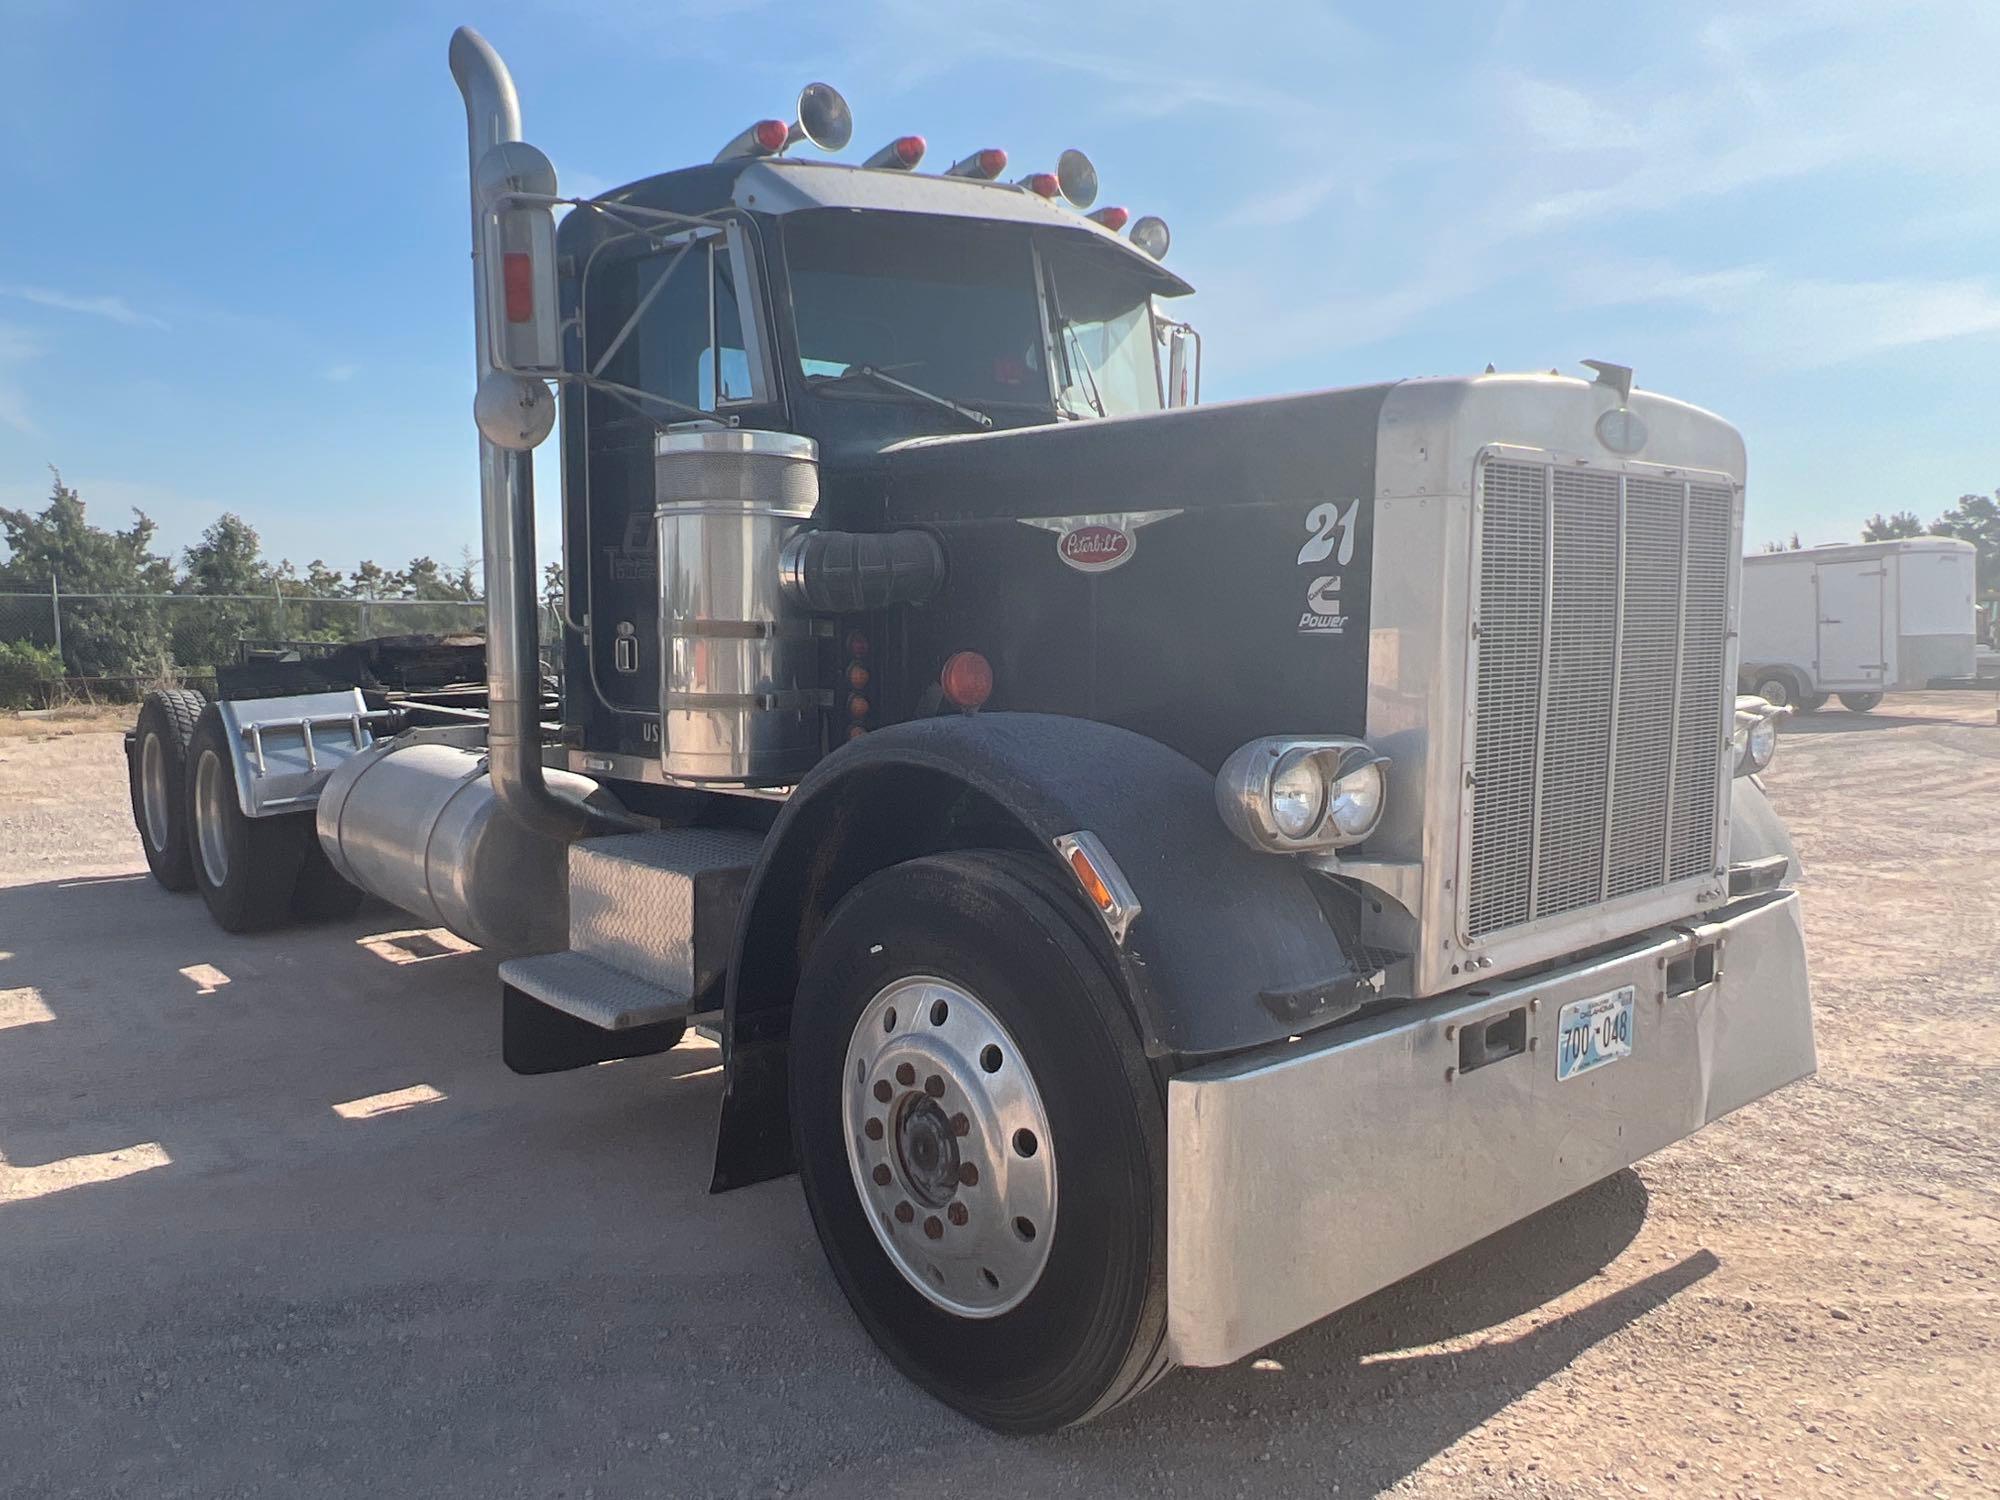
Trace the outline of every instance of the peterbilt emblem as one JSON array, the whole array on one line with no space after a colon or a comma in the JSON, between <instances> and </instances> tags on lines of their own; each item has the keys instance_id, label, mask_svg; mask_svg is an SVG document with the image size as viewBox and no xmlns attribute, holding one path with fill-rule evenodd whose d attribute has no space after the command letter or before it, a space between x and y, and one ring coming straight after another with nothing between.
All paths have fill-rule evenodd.
<instances>
[{"instance_id":1,"label":"peterbilt emblem","mask_svg":"<svg viewBox=\"0 0 2000 1500\"><path fill-rule=\"evenodd\" d=\"M1024 524L1055 532L1057 556L1068 566L1086 573L1102 573L1128 562L1137 549L1137 531L1142 527L1181 514L1179 508L1142 512L1104 513L1069 516L1020 518Z\"/></svg>"}]
</instances>

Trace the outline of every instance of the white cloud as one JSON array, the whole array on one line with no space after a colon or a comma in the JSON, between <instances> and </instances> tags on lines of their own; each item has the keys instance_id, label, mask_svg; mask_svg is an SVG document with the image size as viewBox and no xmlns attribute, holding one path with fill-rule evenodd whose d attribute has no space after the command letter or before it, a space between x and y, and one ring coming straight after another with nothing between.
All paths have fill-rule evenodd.
<instances>
[{"instance_id":1,"label":"white cloud","mask_svg":"<svg viewBox=\"0 0 2000 1500\"><path fill-rule=\"evenodd\" d=\"M333 364L323 372L324 378L330 382L343 383L350 381L359 373L360 365L349 362Z\"/></svg>"},{"instance_id":2,"label":"white cloud","mask_svg":"<svg viewBox=\"0 0 2000 1500\"><path fill-rule=\"evenodd\" d=\"M82 295L40 287L12 284L0 286L0 294L41 306L99 317L127 326L168 329L168 323L155 315L133 308L123 297L115 295Z\"/></svg>"}]
</instances>

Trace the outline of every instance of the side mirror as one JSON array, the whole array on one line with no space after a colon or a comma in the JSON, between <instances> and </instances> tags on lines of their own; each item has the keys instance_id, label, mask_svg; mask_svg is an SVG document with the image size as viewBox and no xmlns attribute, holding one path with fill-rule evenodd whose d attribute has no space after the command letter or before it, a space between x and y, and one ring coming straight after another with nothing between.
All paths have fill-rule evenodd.
<instances>
[{"instance_id":1,"label":"side mirror","mask_svg":"<svg viewBox=\"0 0 2000 1500\"><path fill-rule=\"evenodd\" d=\"M1188 407L1199 403L1200 383L1201 342L1199 333L1188 324L1163 322L1157 326L1168 348L1168 366L1166 386L1166 404L1168 408Z\"/></svg>"},{"instance_id":2,"label":"side mirror","mask_svg":"<svg viewBox=\"0 0 2000 1500\"><path fill-rule=\"evenodd\" d=\"M474 190L480 209L479 300L487 362L495 369L519 375L548 376L562 373L553 205L558 185L552 164L541 151L522 141L502 141L485 151L475 173Z\"/></svg>"}]
</instances>

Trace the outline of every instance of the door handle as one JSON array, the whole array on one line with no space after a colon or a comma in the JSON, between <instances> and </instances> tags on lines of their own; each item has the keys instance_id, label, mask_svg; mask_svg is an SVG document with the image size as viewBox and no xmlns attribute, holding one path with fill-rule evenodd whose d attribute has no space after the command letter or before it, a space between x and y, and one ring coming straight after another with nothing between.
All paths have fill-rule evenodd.
<instances>
[{"instance_id":1,"label":"door handle","mask_svg":"<svg viewBox=\"0 0 2000 1500\"><path fill-rule=\"evenodd\" d=\"M1829 619L1823 618L1818 622L1823 625L1844 623L1839 619Z\"/></svg>"}]
</instances>

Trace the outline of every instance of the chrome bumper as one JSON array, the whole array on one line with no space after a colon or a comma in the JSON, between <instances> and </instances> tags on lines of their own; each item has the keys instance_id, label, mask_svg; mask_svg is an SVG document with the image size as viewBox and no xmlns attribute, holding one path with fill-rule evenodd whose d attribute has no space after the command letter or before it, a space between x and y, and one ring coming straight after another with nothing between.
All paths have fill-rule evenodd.
<instances>
[{"instance_id":1,"label":"chrome bumper","mask_svg":"<svg viewBox=\"0 0 2000 1500\"><path fill-rule=\"evenodd\" d=\"M1203 1066L1169 1084L1169 1346L1178 1363L1222 1366L1408 1275L1692 1133L1734 1109L1816 1070L1799 899L1783 891L1738 901L1712 922L1647 931L1613 954L1519 981L1495 981L1434 998L1317 1039ZM1631 1055L1560 1084L1556 1078L1556 1034L1562 1005L1633 984L1638 990Z\"/></svg>"}]
</instances>

